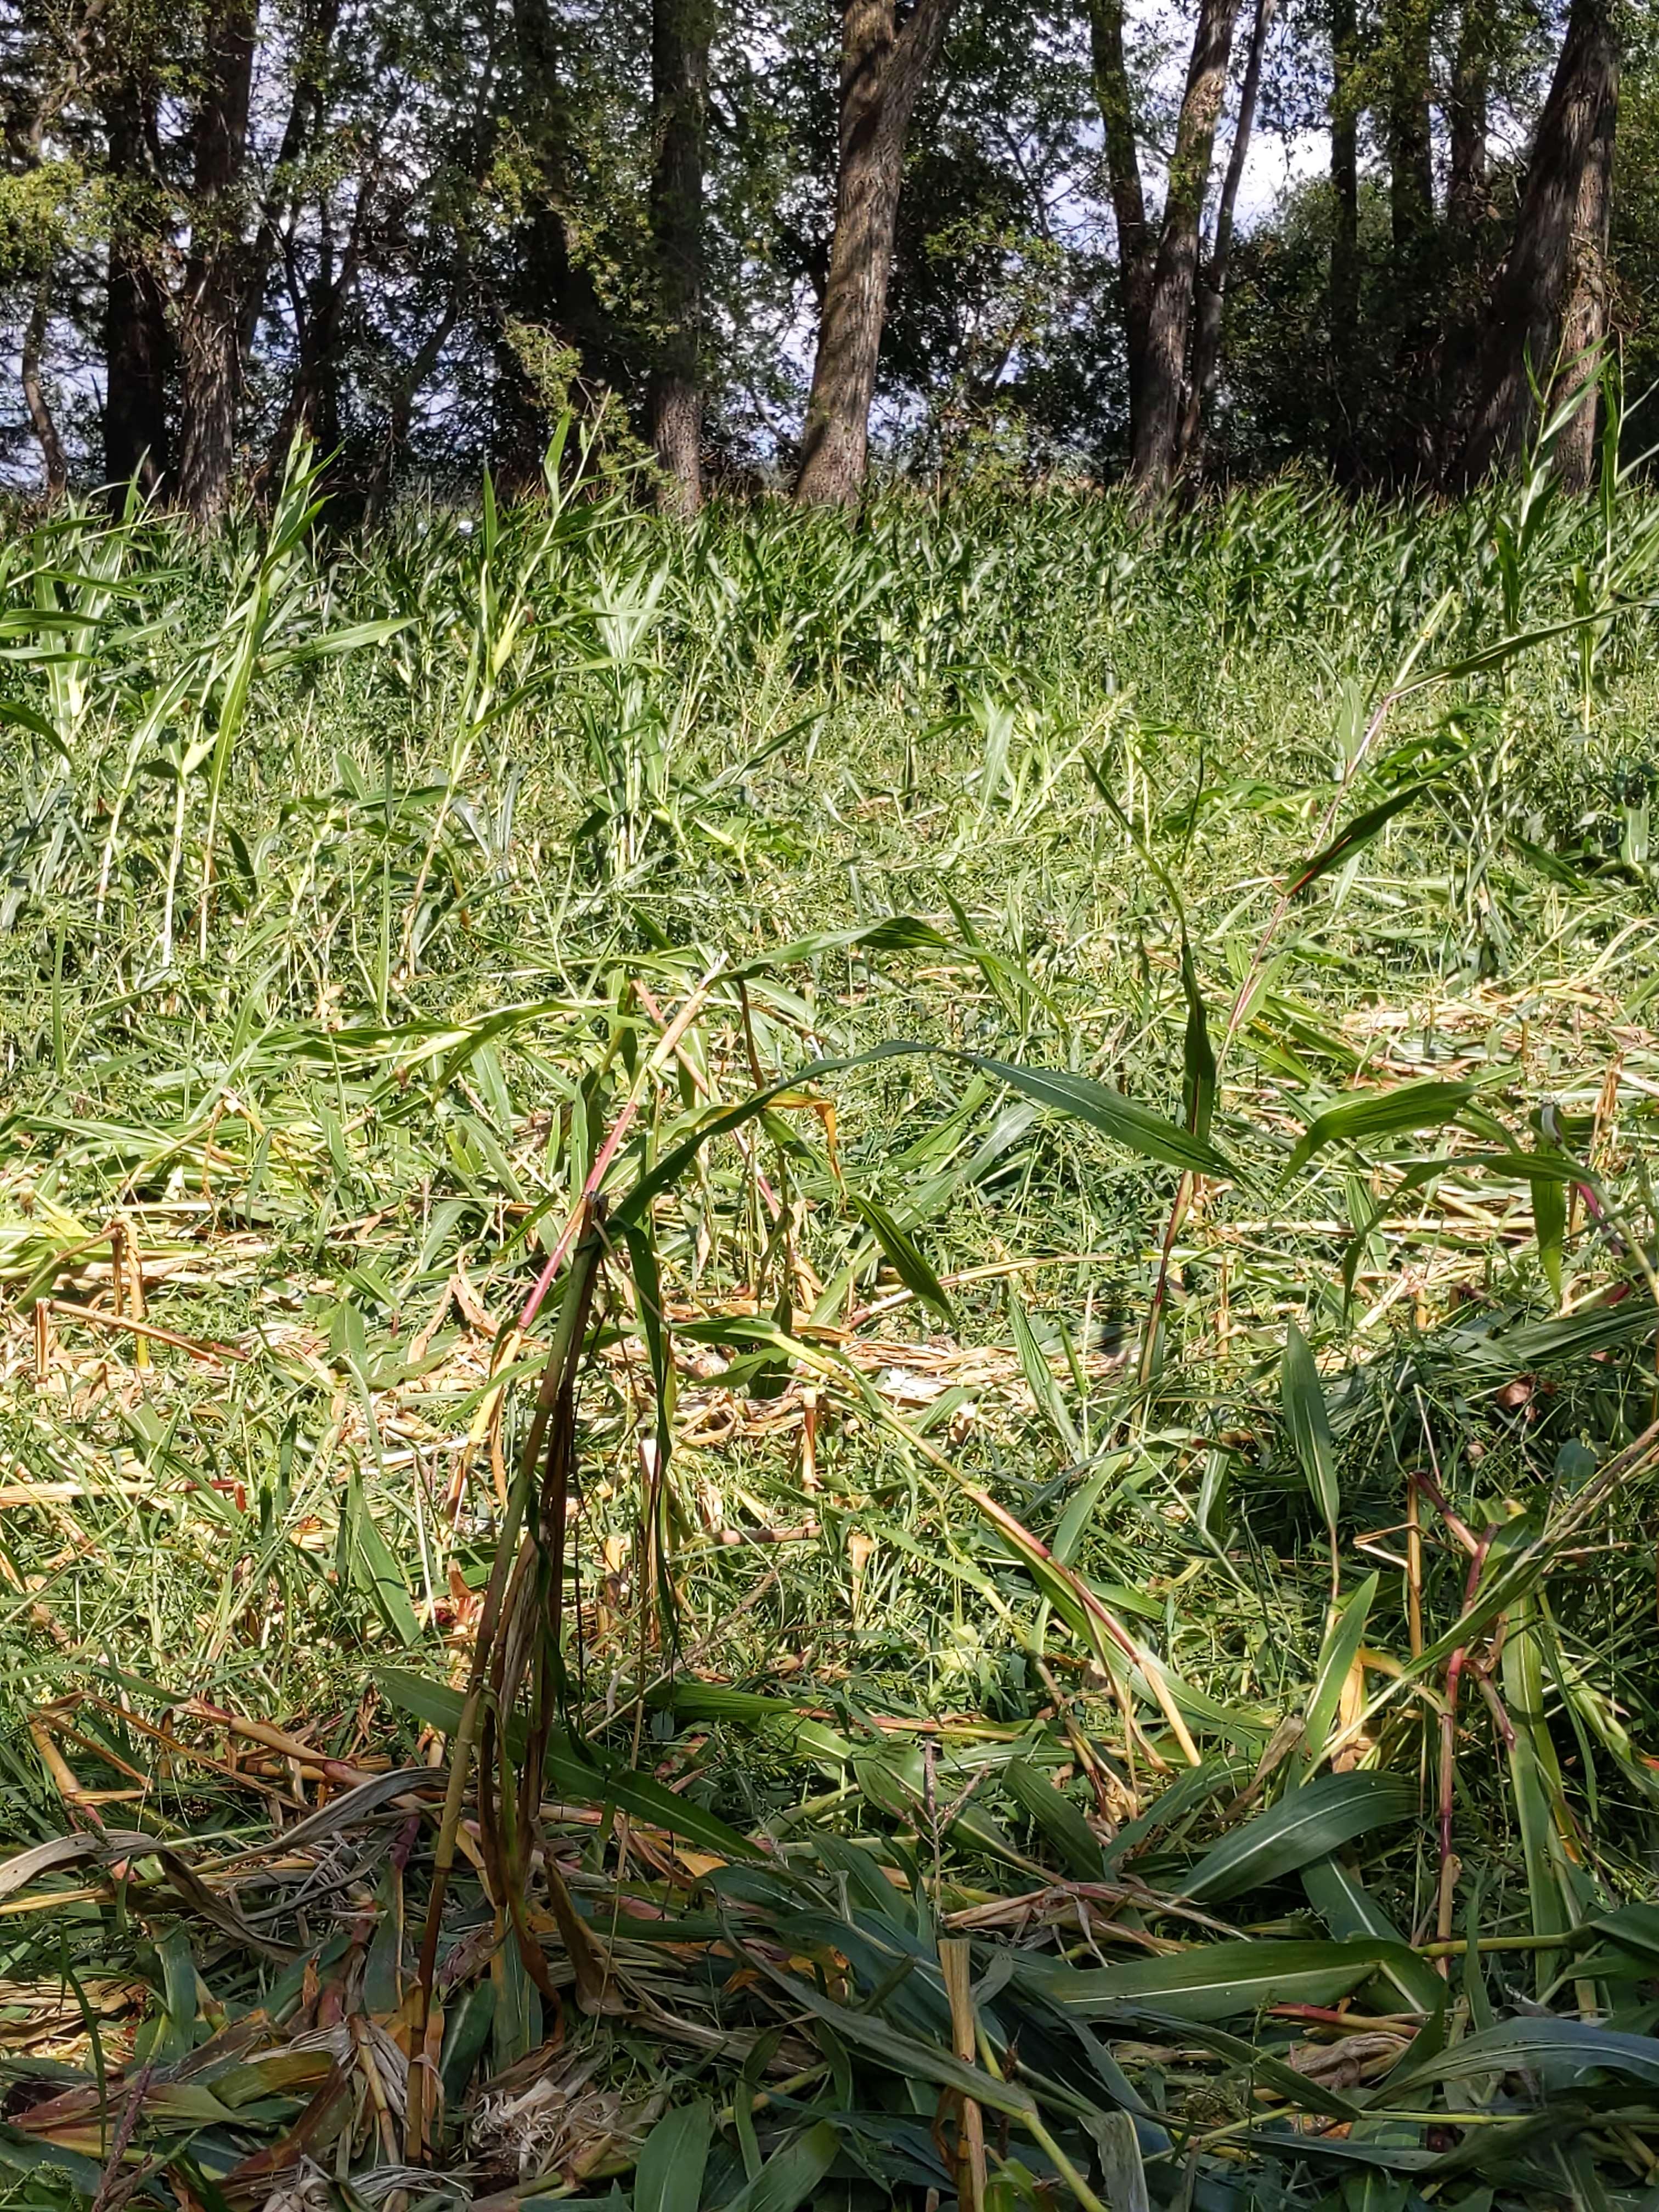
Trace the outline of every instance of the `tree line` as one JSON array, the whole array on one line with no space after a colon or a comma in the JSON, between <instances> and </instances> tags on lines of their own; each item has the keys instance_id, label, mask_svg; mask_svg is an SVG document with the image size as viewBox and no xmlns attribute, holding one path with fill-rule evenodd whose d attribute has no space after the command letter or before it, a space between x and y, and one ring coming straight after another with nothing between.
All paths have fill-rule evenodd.
<instances>
[{"instance_id":1,"label":"tree line","mask_svg":"<svg viewBox=\"0 0 1659 2212\"><path fill-rule=\"evenodd\" d=\"M1352 484L1463 484L1510 462L1551 416L1559 466L1581 483L1592 471L1605 361L1640 380L1659 287L1652 25L1630 0L5 0L0 9L0 289L21 388L10 429L15 463L31 445L46 487L130 483L205 521L270 473L301 430L330 454L343 491L374 508L410 476L487 461L509 491L535 483L550 417L574 404L613 455L653 458L663 504L689 513L714 482L783 481L804 503L855 503L876 448L890 465L929 473L1125 472L1152 495L1180 480L1310 459ZM1240 209L1255 147L1260 176L1285 152L1282 185Z\"/></svg>"}]
</instances>

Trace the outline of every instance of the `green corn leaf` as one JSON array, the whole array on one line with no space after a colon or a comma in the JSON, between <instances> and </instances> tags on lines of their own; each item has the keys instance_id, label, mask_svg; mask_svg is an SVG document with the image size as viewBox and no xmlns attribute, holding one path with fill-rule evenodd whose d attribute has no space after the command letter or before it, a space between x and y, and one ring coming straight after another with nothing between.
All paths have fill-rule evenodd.
<instances>
[{"instance_id":1,"label":"green corn leaf","mask_svg":"<svg viewBox=\"0 0 1659 2212\"><path fill-rule=\"evenodd\" d=\"M1194 1899L1218 1903L1284 1878L1372 1829L1409 1818L1417 1809L1418 1795L1414 1786L1394 1776L1365 1772L1323 1776L1291 1792L1226 1838L1202 1859L1182 1883L1182 1893Z\"/></svg>"},{"instance_id":2,"label":"green corn leaf","mask_svg":"<svg viewBox=\"0 0 1659 2212\"><path fill-rule=\"evenodd\" d=\"M1528 1176L1535 1236L1540 1263L1558 1306L1564 1297L1563 1267L1567 1218L1566 1188L1559 1175L1539 1175Z\"/></svg>"},{"instance_id":3,"label":"green corn leaf","mask_svg":"<svg viewBox=\"0 0 1659 2212\"><path fill-rule=\"evenodd\" d=\"M1373 842L1392 819L1435 787L1431 782L1419 782L1401 791L1353 817L1323 850L1304 861L1286 883L1285 896L1294 896L1325 874L1340 866Z\"/></svg>"},{"instance_id":4,"label":"green corn leaf","mask_svg":"<svg viewBox=\"0 0 1659 2212\"><path fill-rule=\"evenodd\" d=\"M556 1739L546 1754L546 1775L551 1788L570 1803L614 1807L641 1822L663 1829L719 1856L749 1861L758 1856L756 1846L723 1820L668 1789L650 1776L600 1761L590 1747L583 1754ZM459 1726L465 1700L459 1691L398 1668L375 1668L374 1677L390 1702L426 1725L452 1737ZM523 1723L515 1719L507 1731L509 1749L520 1757L524 1747Z\"/></svg>"},{"instance_id":5,"label":"green corn leaf","mask_svg":"<svg viewBox=\"0 0 1659 2212\"><path fill-rule=\"evenodd\" d=\"M1508 1763L1525 1869L1534 1934L1540 1936L1565 1934L1573 1923L1556 1864L1556 1807L1565 1804L1560 1772L1547 1721L1534 1599L1528 1597L1518 1601L1511 1613L1501 1659L1504 1702L1516 1735L1508 1749ZM1534 1957L1535 1987L1540 1996L1553 1978L1559 1956L1555 1951L1540 1951Z\"/></svg>"},{"instance_id":6,"label":"green corn leaf","mask_svg":"<svg viewBox=\"0 0 1659 2212\"><path fill-rule=\"evenodd\" d=\"M1274 2055L1258 2038L1243 2039L1212 2022L1200 2022L1148 2006L1126 2009L1121 2017L1139 2027L1167 2036L1174 2032L1252 2077L1259 2085L1273 2089L1298 2109L1352 2123L1358 2120L1363 2109L1349 2095L1314 2081Z\"/></svg>"},{"instance_id":7,"label":"green corn leaf","mask_svg":"<svg viewBox=\"0 0 1659 2212\"><path fill-rule=\"evenodd\" d=\"M362 1497L360 1476L354 1475L348 1489L347 1510L356 1580L406 1648L419 1643L421 1633L401 1568Z\"/></svg>"},{"instance_id":8,"label":"green corn leaf","mask_svg":"<svg viewBox=\"0 0 1659 2212\"><path fill-rule=\"evenodd\" d=\"M1533 2072L1555 2086L1573 2085L1598 2074L1659 2087L1659 2039L1620 2031L1577 2019L1540 2016L1515 2019L1473 2033L1422 2064L1406 2068L1390 2078L1388 2090L1391 2099L1425 2085L1511 2072Z\"/></svg>"},{"instance_id":9,"label":"green corn leaf","mask_svg":"<svg viewBox=\"0 0 1659 2212\"><path fill-rule=\"evenodd\" d=\"M1200 987L1188 937L1183 927L1181 943L1181 973L1188 1013L1183 1041L1183 1117L1187 1128L1201 1142L1208 1143L1218 1086L1218 1068L1209 1032L1206 1011Z\"/></svg>"},{"instance_id":10,"label":"green corn leaf","mask_svg":"<svg viewBox=\"0 0 1659 2212\"><path fill-rule=\"evenodd\" d=\"M1312 1862L1302 1869L1300 1878L1306 1895L1332 1936L1340 1941L1369 1938L1405 1946L1405 1938L1348 1866L1339 1857L1331 1856Z\"/></svg>"},{"instance_id":11,"label":"green corn leaf","mask_svg":"<svg viewBox=\"0 0 1659 2212\"><path fill-rule=\"evenodd\" d=\"M1025 1972L1063 2012L1106 2019L1125 2006L1151 2005L1182 2019L1216 2021L1255 2014L1267 2006L1283 2003L1334 2005L1377 1972L1393 1947L1385 1944L1270 1939L1262 1941L1230 1940L1197 1945L1187 1951L1097 1970L1060 1968L1033 1961Z\"/></svg>"},{"instance_id":12,"label":"green corn leaf","mask_svg":"<svg viewBox=\"0 0 1659 2212\"><path fill-rule=\"evenodd\" d=\"M1101 1844L1075 1802L1024 1759L1013 1759L1003 1769L1003 1785L1028 1815L1074 1877L1087 1881L1100 1881L1104 1872Z\"/></svg>"},{"instance_id":13,"label":"green corn leaf","mask_svg":"<svg viewBox=\"0 0 1659 2212\"><path fill-rule=\"evenodd\" d=\"M850 1201L853 1210L872 1231L893 1270L911 1293L937 1311L948 1325L954 1326L956 1317L948 1296L911 1232L901 1225L888 1209L872 1198L854 1194Z\"/></svg>"},{"instance_id":14,"label":"green corn leaf","mask_svg":"<svg viewBox=\"0 0 1659 2212\"><path fill-rule=\"evenodd\" d=\"M50 2140L31 2136L7 2122L0 2121L0 2166L14 2173L33 2174L42 2184L42 2203L63 2204L65 2185L76 2191L82 2199L94 2203L105 2179L103 2163Z\"/></svg>"},{"instance_id":15,"label":"green corn leaf","mask_svg":"<svg viewBox=\"0 0 1659 2212\"><path fill-rule=\"evenodd\" d=\"M988 2109L1017 2118L1033 2112L1036 2103L1030 2091L1017 2083L1002 2081L977 2066L956 2057L951 2051L898 2030L872 2013L847 2008L797 1978L769 1968L769 1977L803 2010L830 2024L845 2044L872 2057L904 2078L928 2081L975 2100Z\"/></svg>"},{"instance_id":16,"label":"green corn leaf","mask_svg":"<svg viewBox=\"0 0 1659 2212\"><path fill-rule=\"evenodd\" d=\"M1374 1571L1350 1596L1325 1635L1306 1711L1304 1753L1309 1768L1316 1767L1323 1753L1343 1690L1359 1649L1380 1578Z\"/></svg>"},{"instance_id":17,"label":"green corn leaf","mask_svg":"<svg viewBox=\"0 0 1659 2212\"><path fill-rule=\"evenodd\" d=\"M806 1714L786 1699L681 1677L652 1693L648 1704L669 1707L683 1719L740 1723L762 1731L774 1746L804 1759L827 1767L844 1766L854 1755L854 1746L844 1735Z\"/></svg>"},{"instance_id":18,"label":"green corn leaf","mask_svg":"<svg viewBox=\"0 0 1659 2212\"><path fill-rule=\"evenodd\" d=\"M1083 1121L1140 1156L1218 1179L1237 1180L1240 1171L1219 1150L1103 1085L1067 1072L1027 1068L978 1054L938 1050L937 1056L954 1059L996 1079L1037 1103ZM937 1048L908 1040L892 1040L854 1055L811 1062L741 1101L710 1111L648 1169L613 1208L613 1221L623 1227L641 1223L653 1200L675 1186L708 1143L757 1117L784 1093L823 1079L901 1057L927 1054Z\"/></svg>"},{"instance_id":19,"label":"green corn leaf","mask_svg":"<svg viewBox=\"0 0 1659 2212\"><path fill-rule=\"evenodd\" d=\"M1039 1411L1048 1421L1069 1460L1075 1462L1082 1456L1082 1443L1062 1393L1037 1342L1024 1305L1012 1288L1007 1301L1010 1325L1022 1372Z\"/></svg>"},{"instance_id":20,"label":"green corn leaf","mask_svg":"<svg viewBox=\"0 0 1659 2212\"><path fill-rule=\"evenodd\" d=\"M1281 1186L1294 1178L1316 1153L1334 1142L1356 1142L1442 1127L1451 1121L1475 1094L1476 1085L1428 1079L1344 1099L1319 1113L1297 1141L1280 1176Z\"/></svg>"},{"instance_id":21,"label":"green corn leaf","mask_svg":"<svg viewBox=\"0 0 1659 2212\"><path fill-rule=\"evenodd\" d=\"M668 2112L652 2129L642 2147L636 2164L633 2197L634 2212L698 2212L714 2120L713 2109L707 2099L696 2098Z\"/></svg>"},{"instance_id":22,"label":"green corn leaf","mask_svg":"<svg viewBox=\"0 0 1659 2212\"><path fill-rule=\"evenodd\" d=\"M1412 1951L1395 1926L1355 1875L1338 1856L1315 1861L1301 1870L1300 1879L1306 1896L1332 1936L1339 1941L1370 1940L1389 1947L1389 1964L1382 1970L1401 1989L1409 2008L1433 2015L1443 2008L1448 1988L1430 1963Z\"/></svg>"},{"instance_id":23,"label":"green corn leaf","mask_svg":"<svg viewBox=\"0 0 1659 2212\"><path fill-rule=\"evenodd\" d=\"M1104 1849L1108 1867L1121 1863L1146 1847L1157 1836L1186 1819L1237 1779L1234 1768L1224 1759L1213 1758L1177 1777L1137 1818L1123 1826Z\"/></svg>"},{"instance_id":24,"label":"green corn leaf","mask_svg":"<svg viewBox=\"0 0 1659 2212\"><path fill-rule=\"evenodd\" d=\"M1406 2174L1375 2168L1344 2175L1340 2183L1343 2212L1404 2212L1413 2196L1409 2178ZM1383 2149L1421 2149L1422 2128L1407 2122L1381 2119L1362 2121L1350 2130L1348 2141Z\"/></svg>"},{"instance_id":25,"label":"green corn leaf","mask_svg":"<svg viewBox=\"0 0 1659 2212\"><path fill-rule=\"evenodd\" d=\"M0 700L0 725L12 725L24 728L33 735L44 738L61 758L67 760L71 757L61 734L44 715L18 702Z\"/></svg>"},{"instance_id":26,"label":"green corn leaf","mask_svg":"<svg viewBox=\"0 0 1659 2212\"><path fill-rule=\"evenodd\" d=\"M1622 1905L1614 1911L1592 1919L1585 1931L1607 1939L1659 1967L1659 1906L1638 1901Z\"/></svg>"},{"instance_id":27,"label":"green corn leaf","mask_svg":"<svg viewBox=\"0 0 1659 2212\"><path fill-rule=\"evenodd\" d=\"M1085 1122L1133 1152L1182 1170L1217 1178L1237 1180L1240 1170L1209 1141L1182 1128L1103 1084L1068 1072L1024 1067L975 1053L959 1056L1033 1100Z\"/></svg>"},{"instance_id":28,"label":"green corn leaf","mask_svg":"<svg viewBox=\"0 0 1659 2212\"><path fill-rule=\"evenodd\" d=\"M908 1822L928 1818L925 1771L920 1749L912 1747L855 1755L851 1763L852 1776L863 1797L880 1812L892 1819ZM933 1816L939 1820L944 1832L954 1834L978 1850L1035 1874L1042 1872L1041 1865L1027 1857L980 1805L969 1799L957 1803L953 1809L935 1807Z\"/></svg>"},{"instance_id":29,"label":"green corn leaf","mask_svg":"<svg viewBox=\"0 0 1659 2212\"><path fill-rule=\"evenodd\" d=\"M1322 1518L1334 1552L1340 1498L1335 1456L1322 1388L1312 1353L1299 1328L1288 1322L1281 1374L1281 1400L1285 1419L1309 1490Z\"/></svg>"}]
</instances>

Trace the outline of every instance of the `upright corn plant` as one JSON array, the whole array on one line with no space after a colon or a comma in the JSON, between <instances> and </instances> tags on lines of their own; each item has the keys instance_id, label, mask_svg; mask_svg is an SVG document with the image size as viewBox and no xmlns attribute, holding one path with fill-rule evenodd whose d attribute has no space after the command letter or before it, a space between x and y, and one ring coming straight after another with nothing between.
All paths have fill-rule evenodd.
<instances>
[{"instance_id":1,"label":"upright corn plant","mask_svg":"<svg viewBox=\"0 0 1659 2212\"><path fill-rule=\"evenodd\" d=\"M3 851L9 888L0 906L0 927L9 927L24 899L47 890L55 877L72 829L70 802L77 780L76 747L91 721L99 691L109 687L102 672L114 642L109 620L122 606L130 589L124 580L131 537L125 530L92 531L84 514L75 513L46 525L9 550L13 558L27 558L27 567L17 580L18 596L27 588L29 600L0 617L0 663L40 675L44 694L40 706L0 702L0 719L28 732L31 759L21 794L23 804Z\"/></svg>"},{"instance_id":2,"label":"upright corn plant","mask_svg":"<svg viewBox=\"0 0 1659 2212\"><path fill-rule=\"evenodd\" d=\"M602 571L590 614L595 649L591 664L599 679L597 698L578 708L595 799L582 831L598 845L607 875L625 875L644 858L653 824L671 820L671 729L652 678L657 664L650 648L668 570L659 568Z\"/></svg>"},{"instance_id":3,"label":"upright corn plant","mask_svg":"<svg viewBox=\"0 0 1659 2212\"><path fill-rule=\"evenodd\" d=\"M101 920L139 780L147 775L171 786L173 793L157 951L162 973L174 965L181 886L193 795L203 800L196 944L199 957L208 953L216 853L228 780L261 682L300 662L381 642L403 625L400 620L365 622L330 631L313 627L328 595L307 544L324 501L316 491L319 471L307 446L295 443L269 523L251 544L232 548L227 610L215 631L179 647L180 611L155 602L175 571L150 563L134 586L153 602L146 619L129 626L118 642L137 652L136 678L127 678L111 712L116 727L131 714L122 765L107 799L95 906ZM42 665L51 733L64 754L92 703L87 672L97 665L92 642L111 647L106 617L125 593L124 569L137 534L166 529L144 519L105 526L83 515L73 518L74 574L38 571L35 609L11 619L33 623L37 641L29 655ZM166 676L144 681L152 648L172 663ZM41 604L40 593L71 590L71 605ZM22 709L8 708L8 719L24 720Z\"/></svg>"},{"instance_id":4,"label":"upright corn plant","mask_svg":"<svg viewBox=\"0 0 1659 2212\"><path fill-rule=\"evenodd\" d=\"M415 882L402 940L400 969L407 978L419 959L427 884L450 816L459 805L480 751L492 741L496 787L507 782L514 723L552 684L575 674L579 653L556 650L568 639L574 617L567 601L569 574L580 569L585 546L616 527L623 513L622 495L615 490L596 494L583 485L584 447L566 463L574 422L568 415L556 424L544 462L544 498L503 514L488 474L483 479L476 551L464 576L467 603L457 632L466 642L439 797Z\"/></svg>"}]
</instances>

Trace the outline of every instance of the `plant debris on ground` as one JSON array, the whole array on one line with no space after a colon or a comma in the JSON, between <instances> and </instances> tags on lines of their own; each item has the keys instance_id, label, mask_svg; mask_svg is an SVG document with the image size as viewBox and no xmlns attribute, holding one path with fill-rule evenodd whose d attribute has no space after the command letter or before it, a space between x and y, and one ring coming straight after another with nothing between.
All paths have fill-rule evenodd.
<instances>
[{"instance_id":1,"label":"plant debris on ground","mask_svg":"<svg viewBox=\"0 0 1659 2212\"><path fill-rule=\"evenodd\" d=\"M6 1102L0 1120L0 2185L17 2204L226 2212L600 2204L645 2212L904 2206L1255 2209L1659 2205L1659 1751L1655 992L1659 506L1610 472L1598 502L1563 500L1547 465L1457 507L1356 506L1294 481L1157 517L1080 492L879 500L860 524L756 507L666 525L583 475L567 435L540 500L464 519L413 504L375 539L331 536L303 453L270 507L207 541L147 513L20 520L0 541Z\"/></svg>"}]
</instances>

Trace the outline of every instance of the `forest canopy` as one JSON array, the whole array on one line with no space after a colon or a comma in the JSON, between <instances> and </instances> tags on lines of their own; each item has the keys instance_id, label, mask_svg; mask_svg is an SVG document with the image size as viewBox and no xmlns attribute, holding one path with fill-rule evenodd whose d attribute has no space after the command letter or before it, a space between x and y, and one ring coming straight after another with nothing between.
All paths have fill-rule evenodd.
<instances>
[{"instance_id":1,"label":"forest canopy","mask_svg":"<svg viewBox=\"0 0 1659 2212\"><path fill-rule=\"evenodd\" d=\"M15 482L140 483L202 518L273 477L298 429L333 456L336 492L378 506L410 475L462 482L486 461L508 490L537 483L550 421L574 401L620 464L653 452L670 503L767 481L832 503L859 496L867 462L932 477L1133 474L1142 484L1311 463L1355 485L1461 484L1506 461L1603 353L1623 370L1629 435L1641 436L1659 283L1659 119L1648 10L1605 0L915 0L746 5L699 0L9 0L0 18L6 161L0 212L0 299L19 381L5 423ZM1595 423L1589 404L1559 453L1568 475L1586 475Z\"/></svg>"}]
</instances>

